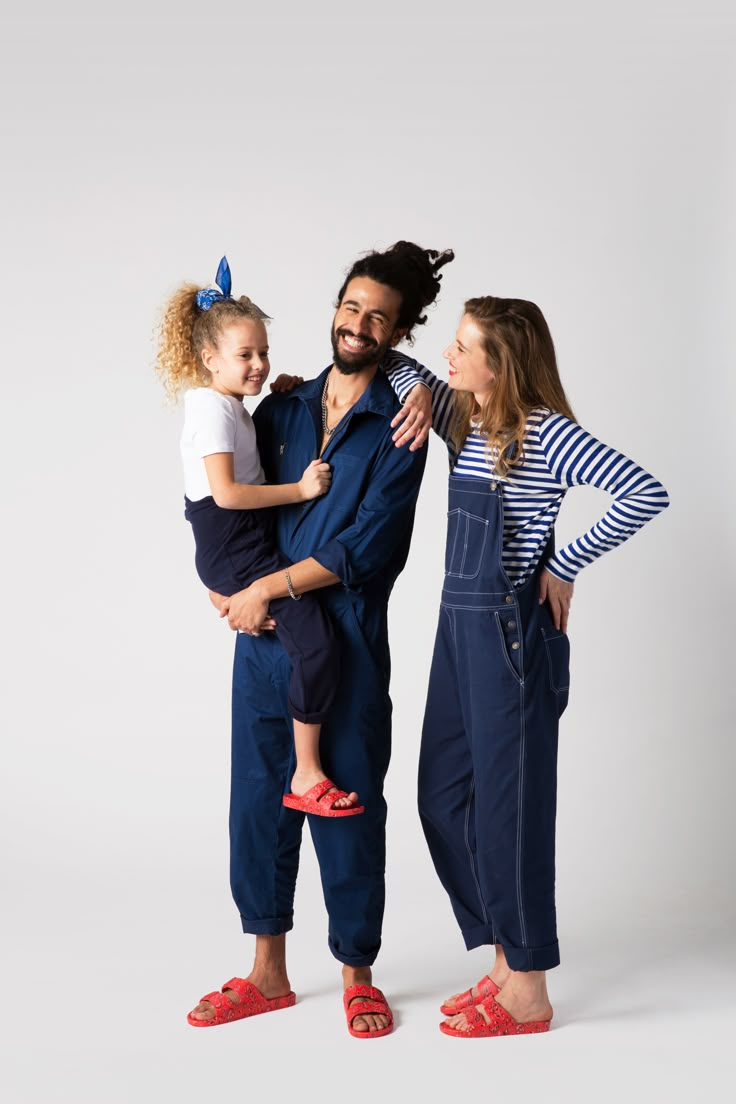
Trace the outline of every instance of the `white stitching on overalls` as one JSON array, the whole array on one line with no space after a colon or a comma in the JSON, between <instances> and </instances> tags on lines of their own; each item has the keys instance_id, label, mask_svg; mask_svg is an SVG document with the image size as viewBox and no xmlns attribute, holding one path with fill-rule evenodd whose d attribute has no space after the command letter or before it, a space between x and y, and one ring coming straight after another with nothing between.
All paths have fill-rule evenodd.
<instances>
[{"instance_id":1,"label":"white stitching on overalls","mask_svg":"<svg viewBox=\"0 0 736 1104\"><path fill-rule=\"evenodd\" d=\"M465 827L465 842L469 857L471 871L478 895L481 907L484 922L487 926L488 920L487 913L483 899L479 882L477 875L474 856L469 841L469 824L470 812L475 785L474 776L471 780L471 785L466 806Z\"/></svg>"},{"instance_id":2,"label":"white stitching on overalls","mask_svg":"<svg viewBox=\"0 0 736 1104\"><path fill-rule=\"evenodd\" d=\"M523 799L525 735L524 686L523 681L520 685L520 738L519 761L519 778L517 799L518 803L517 824L517 899L521 934L522 946L526 948L528 946L523 904L522 867L523 845Z\"/></svg>"}]
</instances>

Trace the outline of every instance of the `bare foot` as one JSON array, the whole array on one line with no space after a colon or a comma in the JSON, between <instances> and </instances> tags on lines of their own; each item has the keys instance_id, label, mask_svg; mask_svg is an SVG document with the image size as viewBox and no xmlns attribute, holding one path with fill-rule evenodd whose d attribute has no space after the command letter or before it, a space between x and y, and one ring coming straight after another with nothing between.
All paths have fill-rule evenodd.
<instances>
[{"instance_id":1,"label":"bare foot","mask_svg":"<svg viewBox=\"0 0 736 1104\"><path fill-rule=\"evenodd\" d=\"M366 1013L355 1018L351 1025L354 1030L361 1032L373 1032L384 1029L389 1026L390 1021L387 1015L372 1013ZM352 985L372 986L372 973L370 968L352 968L345 965L342 970L345 990ZM349 1003L348 1007L357 1002L362 1002L365 998L356 995Z\"/></svg>"},{"instance_id":2,"label":"bare foot","mask_svg":"<svg viewBox=\"0 0 736 1104\"><path fill-rule=\"evenodd\" d=\"M247 978L260 992L265 998L270 999L287 995L290 991L290 984L285 971L274 971L266 972L254 970ZM210 1001L200 1001L198 1005L192 1010L191 1015L194 1019L207 1021L215 1018L215 1009ZM240 999L237 993L231 989L224 989L224 994L236 1005L240 1003Z\"/></svg>"},{"instance_id":3,"label":"bare foot","mask_svg":"<svg viewBox=\"0 0 736 1104\"><path fill-rule=\"evenodd\" d=\"M546 993L546 987L543 994L537 994L531 995L516 985L516 977L511 977L502 992L497 995L495 999L512 1017L518 1023L523 1023L535 1021L547 1021L553 1018L553 1009Z\"/></svg>"},{"instance_id":4,"label":"bare foot","mask_svg":"<svg viewBox=\"0 0 736 1104\"><path fill-rule=\"evenodd\" d=\"M300 797L318 783L328 778L321 769L297 769L292 779L291 792ZM356 806L359 802L359 795L355 792L351 792L343 798L337 799L332 803L332 807L338 809L346 809ZM327 795L338 787L333 785L330 790L326 791Z\"/></svg>"}]
</instances>

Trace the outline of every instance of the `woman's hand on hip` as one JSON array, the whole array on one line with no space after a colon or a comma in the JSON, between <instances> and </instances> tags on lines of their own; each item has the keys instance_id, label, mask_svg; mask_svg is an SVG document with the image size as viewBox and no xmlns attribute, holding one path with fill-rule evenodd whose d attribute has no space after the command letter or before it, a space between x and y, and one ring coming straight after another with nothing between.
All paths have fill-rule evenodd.
<instances>
[{"instance_id":1,"label":"woman's hand on hip","mask_svg":"<svg viewBox=\"0 0 736 1104\"><path fill-rule=\"evenodd\" d=\"M231 629L243 631L250 635L259 635L263 631L274 629L277 622L269 615L268 604L268 599L263 596L256 582L247 588L224 600L221 607L221 617L227 617L228 623Z\"/></svg>"},{"instance_id":2,"label":"woman's hand on hip","mask_svg":"<svg viewBox=\"0 0 736 1104\"><path fill-rule=\"evenodd\" d=\"M416 451L426 442L432 423L432 396L428 388L422 384L417 384L408 395L400 410L391 422L391 427L396 429L392 439L396 447L401 447L411 441L410 451Z\"/></svg>"},{"instance_id":3,"label":"woman's hand on hip","mask_svg":"<svg viewBox=\"0 0 736 1104\"><path fill-rule=\"evenodd\" d=\"M541 573L540 582L539 603L548 602L555 627L563 633L567 632L569 614L574 588L574 584L562 580L545 569Z\"/></svg>"}]
</instances>

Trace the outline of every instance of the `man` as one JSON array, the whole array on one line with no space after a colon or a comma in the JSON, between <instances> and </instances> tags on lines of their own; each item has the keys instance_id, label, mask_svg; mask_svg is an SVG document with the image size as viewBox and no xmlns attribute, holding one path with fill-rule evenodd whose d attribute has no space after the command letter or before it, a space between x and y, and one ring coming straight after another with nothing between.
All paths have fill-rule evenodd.
<instances>
[{"instance_id":1,"label":"man","mask_svg":"<svg viewBox=\"0 0 736 1104\"><path fill-rule=\"evenodd\" d=\"M281 483L297 480L309 462L319 455L332 466L332 487L326 496L279 510L276 526L277 542L292 566L260 580L221 604L232 628L239 629L234 666L231 813L231 885L244 930L256 935L255 965L247 980L238 979L201 1001L189 1021L218 1023L293 1003L285 960L285 934L293 925L293 903L304 815L282 805L293 771L293 744L287 709L288 658L273 634L267 633L269 601L319 589L340 641L341 664L335 701L321 735L322 764L330 778L346 779L359 794L365 813L338 820L310 815L309 824L319 862L329 922L329 947L342 966L348 1027L359 1038L387 1034L394 1020L383 993L371 987L371 968L380 947L384 892L386 806L382 788L390 757L391 723L387 605L392 587L406 561L424 463L429 392L417 386L407 417L380 366L390 361L392 348L427 319L421 313L440 292L439 268L454 258L401 241L384 253L370 253L354 264L339 293L332 331L333 363L322 375L286 395L271 395L255 413L261 459L269 480ZM399 447L419 425L422 433L409 450ZM409 372L402 398L419 379Z\"/></svg>"}]
</instances>

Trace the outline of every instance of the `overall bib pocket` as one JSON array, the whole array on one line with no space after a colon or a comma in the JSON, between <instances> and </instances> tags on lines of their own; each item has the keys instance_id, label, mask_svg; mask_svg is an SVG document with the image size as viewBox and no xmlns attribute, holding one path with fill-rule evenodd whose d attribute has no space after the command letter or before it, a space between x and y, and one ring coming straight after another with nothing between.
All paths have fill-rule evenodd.
<instances>
[{"instance_id":1,"label":"overall bib pocket","mask_svg":"<svg viewBox=\"0 0 736 1104\"><path fill-rule=\"evenodd\" d=\"M483 560L488 532L488 520L458 508L448 512L448 524L445 569L446 575L463 579L475 579L479 574Z\"/></svg>"}]
</instances>

